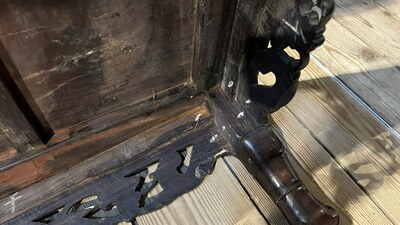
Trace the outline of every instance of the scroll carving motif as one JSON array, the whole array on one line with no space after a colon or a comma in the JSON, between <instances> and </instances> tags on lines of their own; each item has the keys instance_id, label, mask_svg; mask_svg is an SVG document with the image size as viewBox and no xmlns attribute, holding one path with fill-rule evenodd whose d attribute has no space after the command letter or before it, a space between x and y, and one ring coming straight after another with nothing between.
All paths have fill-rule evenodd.
<instances>
[{"instance_id":1,"label":"scroll carving motif","mask_svg":"<svg viewBox=\"0 0 400 225\"><path fill-rule=\"evenodd\" d=\"M249 45L253 45L252 52L253 69L259 71L264 74L271 72L276 76L276 83L272 86L264 86L258 84L257 75L259 74L253 72L249 80L250 85L249 90L251 99L256 102L264 105L270 113L275 111L289 102L293 97L296 91L301 70L305 68L308 64L310 59L310 53L325 41L323 34L325 30L325 26L332 16L335 4L333 0L301 0L296 3L294 12L289 10L284 18L275 18L277 26L272 37L264 38L259 38ZM298 58L291 57L285 50L289 47L298 53ZM267 47L269 43L271 47Z\"/></svg>"}]
</instances>

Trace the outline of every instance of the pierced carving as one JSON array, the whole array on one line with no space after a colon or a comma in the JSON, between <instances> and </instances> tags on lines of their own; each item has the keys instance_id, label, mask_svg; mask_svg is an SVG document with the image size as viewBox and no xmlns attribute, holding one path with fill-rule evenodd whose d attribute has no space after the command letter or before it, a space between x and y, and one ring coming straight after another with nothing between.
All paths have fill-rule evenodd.
<instances>
[{"instance_id":1,"label":"pierced carving","mask_svg":"<svg viewBox=\"0 0 400 225\"><path fill-rule=\"evenodd\" d=\"M249 64L242 65L239 71L242 75L240 80L242 87L236 91L235 96L242 96L241 102L249 97L254 108L247 106L243 107L250 111L247 115L254 113L253 118L259 119L254 123L235 127L234 132L243 131L238 140L229 140L235 149L236 156L255 174L258 181L273 198L291 224L324 224L335 225L339 223L339 217L336 211L320 202L308 192L294 171L283 150L282 144L272 131L267 120L260 121L260 117L266 119L266 114L273 113L291 101L296 92L301 72L308 64L310 60L310 53L324 42L324 36L325 26L331 17L334 9L334 0L299 0L277 6L278 13L273 14L270 12L260 13L256 22L256 34L247 40L247 52L242 57L243 62L249 62ZM270 85L259 84L259 74L274 74L276 81ZM227 117L230 111L223 111L223 117ZM252 127L246 131L242 127ZM224 120L223 124L231 123ZM241 106L246 105L240 102Z\"/></svg>"},{"instance_id":2,"label":"pierced carving","mask_svg":"<svg viewBox=\"0 0 400 225\"><path fill-rule=\"evenodd\" d=\"M139 181L135 189L136 192L138 192L146 190L153 184L153 173L157 170L158 166L158 162L155 162L145 168L138 171L137 172L135 171L127 175L124 176L127 177L136 177Z\"/></svg>"},{"instance_id":3,"label":"pierced carving","mask_svg":"<svg viewBox=\"0 0 400 225\"><path fill-rule=\"evenodd\" d=\"M116 203L111 203L108 205L103 209L99 209L93 210L84 216L85 218L94 219L103 219L116 216L120 214L116 205L114 204Z\"/></svg>"},{"instance_id":4,"label":"pierced carving","mask_svg":"<svg viewBox=\"0 0 400 225\"><path fill-rule=\"evenodd\" d=\"M191 157L193 146L187 146L186 149L178 151L178 152L181 157L181 164L177 167L177 171L181 174L185 174L186 173L189 166L190 165Z\"/></svg>"},{"instance_id":5,"label":"pierced carving","mask_svg":"<svg viewBox=\"0 0 400 225\"><path fill-rule=\"evenodd\" d=\"M285 18L276 18L278 24L272 37L258 37L249 44L252 46L250 51L252 66L249 79L249 90L250 98L255 102L264 106L269 113L275 112L281 107L287 104L294 96L296 92L301 70L305 68L308 64L310 59L310 52L314 50L324 42L324 36L325 26L333 14L334 4L334 0L301 0L296 3L294 10L288 9ZM276 83L271 86L260 85L258 82L258 70L263 74L273 73L276 78ZM294 57L284 50L289 47L294 51L297 51L299 57Z\"/></svg>"},{"instance_id":6,"label":"pierced carving","mask_svg":"<svg viewBox=\"0 0 400 225\"><path fill-rule=\"evenodd\" d=\"M85 198L84 198L72 205L68 211L68 213L74 213L82 211L91 210L101 203L100 202L97 196L90 196Z\"/></svg>"},{"instance_id":7,"label":"pierced carving","mask_svg":"<svg viewBox=\"0 0 400 225\"><path fill-rule=\"evenodd\" d=\"M145 193L141 195L139 202L139 208L141 208L152 203L156 202L156 200L160 195L163 191L163 189L159 182L157 181L150 187L148 189Z\"/></svg>"},{"instance_id":8,"label":"pierced carving","mask_svg":"<svg viewBox=\"0 0 400 225\"><path fill-rule=\"evenodd\" d=\"M53 221L58 219L60 213L63 211L64 207L65 206L62 206L42 215L39 217L31 221L38 223L47 224L48 224L52 222Z\"/></svg>"},{"instance_id":9,"label":"pierced carving","mask_svg":"<svg viewBox=\"0 0 400 225\"><path fill-rule=\"evenodd\" d=\"M214 155L221 151L221 146L218 139L211 143L209 131L214 134L218 132L214 125L209 124L205 127L197 127L191 134L156 151L146 153L146 155L111 172L75 188L56 201L35 207L17 218L8 221L4 224L47 224L51 223L58 224L78 224L89 225L101 223L106 224L117 224L121 221L135 221L135 217L150 211L156 210L180 195L196 187L202 180L207 173L211 171L215 160Z\"/></svg>"},{"instance_id":10,"label":"pierced carving","mask_svg":"<svg viewBox=\"0 0 400 225\"><path fill-rule=\"evenodd\" d=\"M167 146L147 152L133 162L85 183L69 191L61 198L33 208L19 217L9 220L4 224L46 224L54 222L56 224L81 224L86 225L98 223L116 224L120 221L135 221L134 218L142 214L158 209L178 196L196 187L212 168L216 157L229 152L248 164L248 168L255 167L259 172L253 171L260 183L273 197L290 222L294 224L338 224L338 217L335 211L319 202L307 191L293 170L284 153L281 143L268 126L259 124L250 108L254 103L267 109L268 113L274 112L289 102L296 92L301 70L306 67L310 59L310 52L324 42L323 32L326 24L332 15L334 4L334 0L298 0L283 10L286 14L273 15L268 22L274 30L267 35L248 38L248 30L238 37L237 42L247 42L238 44L237 54L249 51L244 60L239 62L232 61L239 64L238 70L249 71L248 86L235 79L227 79L227 86L230 91L245 89L251 97L246 95L246 107L227 101L222 94L213 96L209 95L209 103L216 118L216 122L222 131L218 131L213 124L203 128L198 128L200 116L196 117L194 131L181 139L175 140ZM264 74L273 73L276 79L275 83L268 86L258 84L258 71ZM225 150L220 143L221 136L227 139L232 149ZM297 52L297 56L292 55L287 51L288 47ZM194 143L188 147L188 143Z\"/></svg>"}]
</instances>

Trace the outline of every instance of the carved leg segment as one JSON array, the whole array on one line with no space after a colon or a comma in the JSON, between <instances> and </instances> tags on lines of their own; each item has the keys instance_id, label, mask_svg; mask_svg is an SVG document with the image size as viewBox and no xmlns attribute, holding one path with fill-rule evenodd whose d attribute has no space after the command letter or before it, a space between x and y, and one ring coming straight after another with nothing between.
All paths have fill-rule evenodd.
<instances>
[{"instance_id":1,"label":"carved leg segment","mask_svg":"<svg viewBox=\"0 0 400 225\"><path fill-rule=\"evenodd\" d=\"M283 146L279 140L270 129L261 128L261 129L243 140L246 149L250 157L258 167L257 179L264 188L273 198L291 224L326 225L336 225L339 221L339 217L334 209L321 203L312 196L305 187L294 171L284 152Z\"/></svg>"},{"instance_id":2,"label":"carved leg segment","mask_svg":"<svg viewBox=\"0 0 400 225\"><path fill-rule=\"evenodd\" d=\"M261 185L275 201L288 220L290 224L325 225L336 225L339 221L339 217L335 210L321 203L312 196L307 190L295 172L284 152L284 148L282 143L274 133L269 124L261 125L250 107L243 107L236 101L228 101L222 92L218 90L210 94L208 101L209 106L215 117L215 121L216 125L229 143L231 148L225 148L229 151L232 151L233 155L242 161L247 170L252 173ZM240 117L237 115L244 115Z\"/></svg>"}]
</instances>

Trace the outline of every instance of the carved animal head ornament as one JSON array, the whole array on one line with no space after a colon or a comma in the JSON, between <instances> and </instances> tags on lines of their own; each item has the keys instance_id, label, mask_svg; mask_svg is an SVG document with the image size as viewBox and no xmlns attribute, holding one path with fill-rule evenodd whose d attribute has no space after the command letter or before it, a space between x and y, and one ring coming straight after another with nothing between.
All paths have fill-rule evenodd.
<instances>
[{"instance_id":1,"label":"carved animal head ornament","mask_svg":"<svg viewBox=\"0 0 400 225\"><path fill-rule=\"evenodd\" d=\"M280 18L276 18L276 25L272 27L275 31L273 36L256 41L257 46L252 47L251 60L253 66L249 81L250 85L249 91L251 100L265 106L268 113L274 112L286 104L293 98L297 88L300 71L308 65L310 58L310 52L314 50L323 43L325 39L323 35L325 30L325 26L332 16L334 9L334 0L298 0L292 9L286 11L285 17ZM277 80L273 86L266 86L258 84L258 71L264 74L272 72ZM299 54L297 59L289 55L285 50L288 46ZM265 40L270 43L270 48L265 44Z\"/></svg>"}]
</instances>

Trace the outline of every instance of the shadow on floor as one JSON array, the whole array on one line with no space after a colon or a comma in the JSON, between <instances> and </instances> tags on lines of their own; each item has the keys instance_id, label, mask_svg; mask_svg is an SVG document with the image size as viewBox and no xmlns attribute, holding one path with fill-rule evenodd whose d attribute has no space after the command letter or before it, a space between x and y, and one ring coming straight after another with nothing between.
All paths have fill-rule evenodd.
<instances>
[{"instance_id":1,"label":"shadow on floor","mask_svg":"<svg viewBox=\"0 0 400 225\"><path fill-rule=\"evenodd\" d=\"M316 170L322 167L327 167L331 169L330 177L333 181L337 180L338 174L344 171L365 194L369 196L378 190L382 193L383 184L390 182L386 179L400 172L400 136L395 130L383 125L377 116L384 120L388 120L375 107L383 102L368 102L353 92L350 87L345 87L347 79L368 79L368 73L382 74L381 79L388 79L393 81L393 76L400 77L400 71L398 65L396 67L373 71L342 75L338 75L336 80L328 76L323 78L300 81L298 92L293 100L287 107L288 111L298 119L301 124L339 165L343 171L339 171L335 165L319 165L319 168L312 168ZM352 196L344 202L342 197L340 206L345 213L348 206L357 202L360 196ZM338 194L343 196L344 187L332 186ZM400 126L395 122L385 121L392 127ZM367 92L373 95L373 90L372 87L365 87ZM400 111L391 112L400 119ZM272 119L273 126L281 133L280 129ZM400 87L396 90L384 90L388 92L399 92ZM314 102L314 106L319 108L313 108L310 102ZM325 158L316 154L315 158ZM315 174L319 171L312 171L310 175ZM317 118L320 114L322 118ZM326 156L326 153L320 152ZM391 77L383 77L386 75Z\"/></svg>"}]
</instances>

